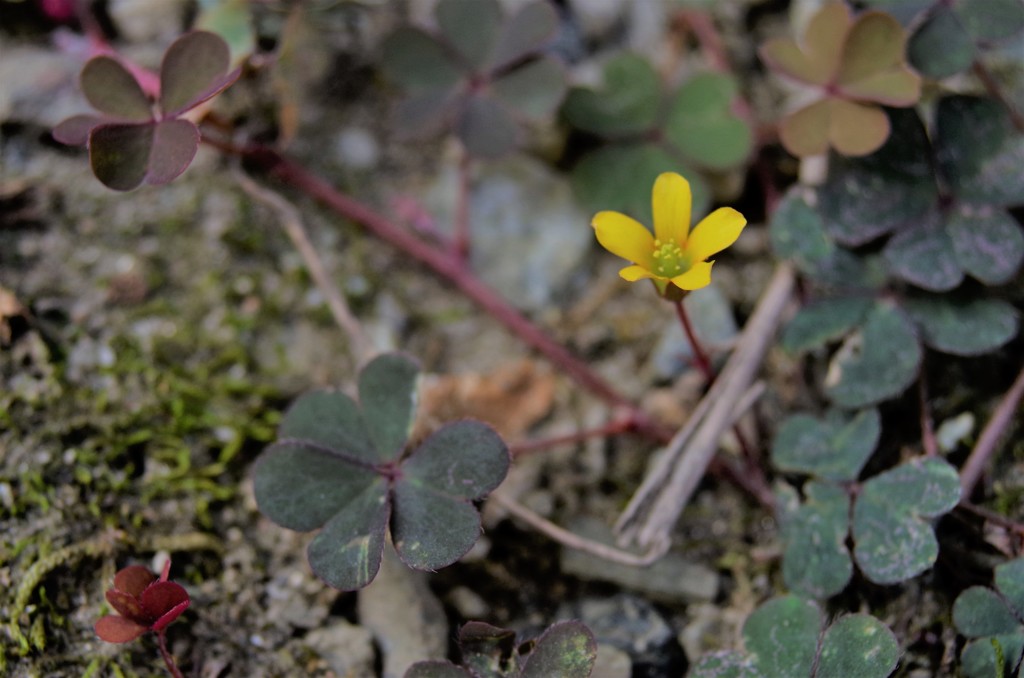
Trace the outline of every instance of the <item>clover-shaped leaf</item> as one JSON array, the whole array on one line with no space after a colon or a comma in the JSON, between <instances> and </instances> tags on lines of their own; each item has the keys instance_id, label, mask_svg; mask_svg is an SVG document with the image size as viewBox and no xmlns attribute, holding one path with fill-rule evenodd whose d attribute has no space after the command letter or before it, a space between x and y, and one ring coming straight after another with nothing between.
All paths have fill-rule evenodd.
<instances>
[{"instance_id":1,"label":"clover-shaped leaf","mask_svg":"<svg viewBox=\"0 0 1024 678\"><path fill-rule=\"evenodd\" d=\"M854 556L859 567L871 581L881 584L897 583L917 575L932 566L938 553L938 544L929 521L951 510L960 500L960 483L956 469L942 459L929 458L922 460L912 460L872 478L865 482L854 506L852 530L855 545Z\"/></svg>"},{"instance_id":2,"label":"clover-shaped leaf","mask_svg":"<svg viewBox=\"0 0 1024 678\"><path fill-rule=\"evenodd\" d=\"M912 383L919 369L922 353L913 326L900 309L888 302L876 302L861 328L848 337L833 357L825 380L826 392L837 405L850 408L864 407L898 395Z\"/></svg>"},{"instance_id":3,"label":"clover-shaped leaf","mask_svg":"<svg viewBox=\"0 0 1024 678\"><path fill-rule=\"evenodd\" d=\"M904 306L911 318L921 329L922 338L927 345L945 353L967 356L981 355L999 348L1016 336L1019 322L1018 313L1013 306L1000 300L983 298L967 299L919 295L906 299Z\"/></svg>"},{"instance_id":4,"label":"clover-shaped leaf","mask_svg":"<svg viewBox=\"0 0 1024 678\"><path fill-rule=\"evenodd\" d=\"M410 451L408 438L415 413L415 392L419 369L407 356L387 353L366 364L359 376L359 404L341 392L315 392L296 400L283 419L278 441L263 452L255 468L255 493L260 510L278 525L300 531L323 528L308 546L309 561L316 575L335 588L353 590L366 586L377 574L389 525L396 552L408 566L429 571L450 565L468 551L480 533L480 517L471 502L485 496L503 480L509 465L508 451L498 435L484 423L468 420L446 424Z\"/></svg>"},{"instance_id":5,"label":"clover-shaped leaf","mask_svg":"<svg viewBox=\"0 0 1024 678\"><path fill-rule=\"evenodd\" d=\"M772 461L780 470L804 473L828 480L843 481L855 480L877 445L881 432L881 419L876 409L861 410L854 417L848 417L837 411L830 411L824 419L820 420L805 414L797 414L788 418L780 427L772 447Z\"/></svg>"},{"instance_id":6,"label":"clover-shaped leaf","mask_svg":"<svg viewBox=\"0 0 1024 678\"><path fill-rule=\"evenodd\" d=\"M82 90L87 99L103 116L79 115L64 121L53 130L53 137L64 144L88 146L93 172L100 181L110 188L123 191L131 190L144 183L157 184L167 183L182 173L194 158L200 139L199 130L193 122L179 117L222 91L238 78L240 69L229 71L230 57L228 46L218 35L204 31L193 31L178 38L168 49L161 64L159 96L153 101L133 74L116 58L104 55L92 58L84 67L81 76Z\"/></svg>"},{"instance_id":7,"label":"clover-shaped leaf","mask_svg":"<svg viewBox=\"0 0 1024 678\"><path fill-rule=\"evenodd\" d=\"M743 627L743 638L747 653L732 651L711 654L701 658L689 671L690 678L778 678L842 676L846 678L884 678L894 671L899 655L899 649L894 635L885 625L870 615L856 614L842 616L821 632L825 625L823 615L817 604L794 595L786 595L769 600L750 615Z\"/></svg>"},{"instance_id":8,"label":"clover-shaped leaf","mask_svg":"<svg viewBox=\"0 0 1024 678\"><path fill-rule=\"evenodd\" d=\"M981 3L970 0L951 0L935 3L912 35L908 44L908 59L919 72L933 78L943 78L960 72L968 68L976 59L980 48L1009 37L1024 29L1024 6L1017 0L987 0Z\"/></svg>"},{"instance_id":9,"label":"clover-shaped leaf","mask_svg":"<svg viewBox=\"0 0 1024 678\"><path fill-rule=\"evenodd\" d=\"M419 137L445 130L454 131L470 154L486 158L498 157L518 145L524 124L551 116L563 97L566 89L564 71L556 60L539 52L557 29L557 14L548 2L540 0L526 4L510 17L504 17L497 0L441 0L434 9L439 31L435 33L408 26L397 28L383 43L382 67L391 80L406 90L407 97L396 106L394 123L406 137Z\"/></svg>"},{"instance_id":10,"label":"clover-shaped leaf","mask_svg":"<svg viewBox=\"0 0 1024 678\"><path fill-rule=\"evenodd\" d=\"M953 621L960 633L971 639L961 654L961 666L967 678L979 678L997 675L1012 675L1024 655L1024 559L1016 559L995 567L995 590L980 586L973 586L960 593L953 606ZM1001 655L1003 666L998 666Z\"/></svg>"},{"instance_id":11,"label":"clover-shaped leaf","mask_svg":"<svg viewBox=\"0 0 1024 678\"><path fill-rule=\"evenodd\" d=\"M591 631L579 621L564 621L552 625L539 637L516 648L514 644L514 632L478 622L470 622L460 630L459 644L462 651L463 667L445 661L416 662L407 671L404 678L473 678L480 676L495 678L586 678L591 675L597 655L597 644Z\"/></svg>"},{"instance_id":12,"label":"clover-shaped leaf","mask_svg":"<svg viewBox=\"0 0 1024 678\"><path fill-rule=\"evenodd\" d=\"M782 516L784 547L782 572L786 585L796 592L815 598L826 598L843 590L852 576L853 567L846 541L849 530L850 497L843 488L825 482L811 481L804 485L805 502L789 514Z\"/></svg>"},{"instance_id":13,"label":"clover-shaped leaf","mask_svg":"<svg viewBox=\"0 0 1024 678\"><path fill-rule=\"evenodd\" d=\"M572 170L572 182L580 201L596 210L611 209L634 215L641 219L650 219L650 186L656 176L665 171L681 172L688 177L693 193L693 212L696 216L705 214L710 202L710 191L705 181L688 165L714 171L728 170L743 165L751 151L753 136L749 123L732 112L738 93L735 81L729 76L717 73L698 73L673 92L665 92L658 75L649 62L636 54L622 53L608 60L604 66L603 82L595 87L573 87L562 108L563 116L577 128L605 138L608 143L584 155Z\"/></svg>"},{"instance_id":14,"label":"clover-shaped leaf","mask_svg":"<svg viewBox=\"0 0 1024 678\"><path fill-rule=\"evenodd\" d=\"M841 338L862 322L872 305L871 299L864 297L848 297L846 298L829 298L813 302L802 308L798 312L786 326L781 337L781 344L786 350L794 353L819 347L827 342Z\"/></svg>"},{"instance_id":15,"label":"clover-shaped leaf","mask_svg":"<svg viewBox=\"0 0 1024 678\"><path fill-rule=\"evenodd\" d=\"M802 156L824 153L830 146L842 154L852 156L866 155L878 149L890 135L890 124L886 114L877 104L892 106L911 106L920 97L920 78L904 64L905 33L899 23L889 15L875 11L864 12L854 20L846 3L837 0L825 4L811 19L800 42L787 38L774 39L761 46L760 53L762 60L775 71L796 81L821 89L821 99L804 107L783 119L779 125L780 140L792 154Z\"/></svg>"},{"instance_id":16,"label":"clover-shaped leaf","mask_svg":"<svg viewBox=\"0 0 1024 678\"><path fill-rule=\"evenodd\" d=\"M825 229L824 222L817 209L811 205L812 200L816 202L816 196L806 187L794 186L782 198L771 217L770 236L773 249L778 256L792 260L802 272L813 275L823 266L826 266L836 250L836 245Z\"/></svg>"}]
</instances>

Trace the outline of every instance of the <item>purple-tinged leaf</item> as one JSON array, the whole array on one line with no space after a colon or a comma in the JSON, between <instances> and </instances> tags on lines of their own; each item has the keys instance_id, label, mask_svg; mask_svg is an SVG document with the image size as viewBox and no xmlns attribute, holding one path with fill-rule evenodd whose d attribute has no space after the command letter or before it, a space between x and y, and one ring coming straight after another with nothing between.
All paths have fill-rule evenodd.
<instances>
[{"instance_id":1,"label":"purple-tinged leaf","mask_svg":"<svg viewBox=\"0 0 1024 678\"><path fill-rule=\"evenodd\" d=\"M1024 257L1024 235L1018 222L1002 208L990 205L973 205L961 203L948 215L946 230L952 242L952 248L958 263L966 272L987 285L999 285L1009 282L1016 274Z\"/></svg>"},{"instance_id":2,"label":"purple-tinged leaf","mask_svg":"<svg viewBox=\"0 0 1024 678\"><path fill-rule=\"evenodd\" d=\"M273 444L262 454L256 465L254 473L255 495L260 511L277 524L298 531L308 531L321 526L337 513L346 509L351 501L380 479L378 474L370 469L353 465L349 460L325 450L310 446L303 441L292 440Z\"/></svg>"},{"instance_id":3,"label":"purple-tinged leaf","mask_svg":"<svg viewBox=\"0 0 1024 678\"><path fill-rule=\"evenodd\" d=\"M439 134L447 128L459 107L460 94L454 89L440 89L411 95L397 103L393 112L392 127L400 139L425 138Z\"/></svg>"},{"instance_id":4,"label":"purple-tinged leaf","mask_svg":"<svg viewBox=\"0 0 1024 678\"><path fill-rule=\"evenodd\" d=\"M441 494L432 488L421 486L410 480L403 480L396 483L393 493L394 510L391 522L392 539L398 555L405 564L415 569L431 571L445 567L455 562L469 551L480 535L480 517L476 508L468 501Z\"/></svg>"},{"instance_id":5,"label":"purple-tinged leaf","mask_svg":"<svg viewBox=\"0 0 1024 678\"><path fill-rule=\"evenodd\" d=\"M936 157L953 191L962 200L1008 206L1022 203L1024 192L1024 136L1015 132L1006 112L999 103L991 99L965 96L948 96L939 101L936 113Z\"/></svg>"},{"instance_id":6,"label":"purple-tinged leaf","mask_svg":"<svg viewBox=\"0 0 1024 678\"><path fill-rule=\"evenodd\" d=\"M154 124L121 124L117 123L98 126L91 131L88 142L91 166L94 174L102 183L113 190L128 191L140 186L146 178L154 135Z\"/></svg>"},{"instance_id":7,"label":"purple-tinged leaf","mask_svg":"<svg viewBox=\"0 0 1024 678\"><path fill-rule=\"evenodd\" d=\"M309 562L315 574L327 584L342 591L356 590L369 584L379 571L391 505L387 497L387 482L379 476L362 492L351 499L324 527L308 546Z\"/></svg>"},{"instance_id":8,"label":"purple-tinged leaf","mask_svg":"<svg viewBox=\"0 0 1024 678\"><path fill-rule=\"evenodd\" d=\"M361 369L359 376L359 392L360 404L368 435L373 442L378 461L394 461L401 455L412 429L417 402L417 384L419 376L419 365L407 356L395 353L379 355Z\"/></svg>"},{"instance_id":9,"label":"purple-tinged leaf","mask_svg":"<svg viewBox=\"0 0 1024 678\"><path fill-rule=\"evenodd\" d=\"M157 578L148 568L138 565L132 565L121 569L115 574L114 581L114 590L122 592L135 597L140 596L150 584L154 582Z\"/></svg>"},{"instance_id":10,"label":"purple-tinged leaf","mask_svg":"<svg viewBox=\"0 0 1024 678\"><path fill-rule=\"evenodd\" d=\"M472 675L464 669L447 661L441 660L419 661L409 667L404 675L404 678L472 678Z\"/></svg>"},{"instance_id":11,"label":"purple-tinged leaf","mask_svg":"<svg viewBox=\"0 0 1024 678\"><path fill-rule=\"evenodd\" d=\"M279 441L297 440L336 454L355 463L372 464L378 460L363 418L355 402L346 394L335 391L319 391L303 395L286 411L279 430Z\"/></svg>"},{"instance_id":12,"label":"purple-tinged leaf","mask_svg":"<svg viewBox=\"0 0 1024 678\"><path fill-rule=\"evenodd\" d=\"M519 127L506 108L490 97L482 96L471 96L468 101L457 124L456 132L470 154L476 157L489 159L498 157L514 149L519 144L521 133Z\"/></svg>"},{"instance_id":13,"label":"purple-tinged leaf","mask_svg":"<svg viewBox=\"0 0 1024 678\"><path fill-rule=\"evenodd\" d=\"M168 183L185 171L194 158L200 142L200 134L198 128L188 120L170 119L161 121L155 124L153 142L145 182L151 184L158 185Z\"/></svg>"},{"instance_id":14,"label":"purple-tinged leaf","mask_svg":"<svg viewBox=\"0 0 1024 678\"><path fill-rule=\"evenodd\" d=\"M183 35L173 42L164 55L161 67L161 80L160 101L162 113L166 117L174 116L199 104L221 91L234 81L225 81L230 62L230 51L226 42L216 34L204 31L194 31Z\"/></svg>"},{"instance_id":15,"label":"purple-tinged leaf","mask_svg":"<svg viewBox=\"0 0 1024 678\"><path fill-rule=\"evenodd\" d=\"M510 464L510 457L506 446L500 437L490 426L476 420L464 420L445 425L426 439L402 466L403 476L407 481L454 498L471 500L480 498L496 488L504 479Z\"/></svg>"},{"instance_id":16,"label":"purple-tinged leaf","mask_svg":"<svg viewBox=\"0 0 1024 678\"><path fill-rule=\"evenodd\" d=\"M823 421L802 412L787 418L778 431L771 452L774 464L781 470L804 473L828 480L841 482L855 480L877 446L881 432L881 419L876 409L870 407L849 418L836 411L831 411Z\"/></svg>"},{"instance_id":17,"label":"purple-tinged leaf","mask_svg":"<svg viewBox=\"0 0 1024 678\"><path fill-rule=\"evenodd\" d=\"M126 643L138 638L147 632L149 628L124 617L112 615L107 615L98 620L93 628L95 632L104 642L117 643Z\"/></svg>"},{"instance_id":18,"label":"purple-tinged leaf","mask_svg":"<svg viewBox=\"0 0 1024 678\"><path fill-rule=\"evenodd\" d=\"M543 119L553 113L563 99L567 89L564 67L556 59L545 56L513 70L494 81L490 87L496 98L525 118L535 120Z\"/></svg>"},{"instance_id":19,"label":"purple-tinged leaf","mask_svg":"<svg viewBox=\"0 0 1024 678\"><path fill-rule=\"evenodd\" d=\"M564 678L588 678L593 670L597 655L597 643L590 629L579 621L563 621L550 626L537 640L533 651L526 660L520 678L547 678L553 676Z\"/></svg>"},{"instance_id":20,"label":"purple-tinged leaf","mask_svg":"<svg viewBox=\"0 0 1024 678\"><path fill-rule=\"evenodd\" d=\"M936 212L932 212L913 225L901 231L888 242L884 250L884 257L888 266L893 273L904 280L925 289L933 291L945 291L955 288L963 279L962 269L954 254L952 242L940 222L941 216Z\"/></svg>"},{"instance_id":21,"label":"purple-tinged leaf","mask_svg":"<svg viewBox=\"0 0 1024 678\"><path fill-rule=\"evenodd\" d=\"M190 602L189 594L182 586L174 582L166 581L156 581L147 587L139 598L143 609L148 616L155 620L154 629L159 630L171 622L187 608ZM161 626L157 626L157 622L162 622Z\"/></svg>"},{"instance_id":22,"label":"purple-tinged leaf","mask_svg":"<svg viewBox=\"0 0 1024 678\"><path fill-rule=\"evenodd\" d=\"M1013 306L1001 300L988 298L976 298L964 301L946 296L921 296L907 298L902 304L912 319L920 328L924 342L936 350L955 355L971 356L985 354L1004 345L1016 336L1018 329L1018 314Z\"/></svg>"},{"instance_id":23,"label":"purple-tinged leaf","mask_svg":"<svg viewBox=\"0 0 1024 678\"><path fill-rule=\"evenodd\" d=\"M80 146L87 144L90 131L104 122L102 117L90 115L76 115L61 122L52 130L52 135L58 142L69 145Z\"/></svg>"},{"instance_id":24,"label":"purple-tinged leaf","mask_svg":"<svg viewBox=\"0 0 1024 678\"><path fill-rule=\"evenodd\" d=\"M469 621L459 629L458 642L461 653L463 665L475 676L488 676L499 675L509 670L516 647L515 631L498 627L480 621Z\"/></svg>"},{"instance_id":25,"label":"purple-tinged leaf","mask_svg":"<svg viewBox=\"0 0 1024 678\"><path fill-rule=\"evenodd\" d=\"M475 0L471 2L464 0L441 0L434 11L441 34L465 60L467 65L475 71L480 71L487 63L502 23L502 13L500 5L494 0Z\"/></svg>"},{"instance_id":26,"label":"purple-tinged leaf","mask_svg":"<svg viewBox=\"0 0 1024 678\"><path fill-rule=\"evenodd\" d=\"M784 581L789 589L806 596L819 599L827 598L840 592L846 587L853 573L852 561L845 542L849 531L849 517L850 501L849 494L841 487L833 483L810 481L805 484L803 489L806 501L782 520L784 547L782 569Z\"/></svg>"},{"instance_id":27,"label":"purple-tinged leaf","mask_svg":"<svg viewBox=\"0 0 1024 678\"><path fill-rule=\"evenodd\" d=\"M558 26L558 15L548 0L537 0L524 6L504 23L490 61L492 68L499 68L537 51L549 40L553 37Z\"/></svg>"},{"instance_id":28,"label":"purple-tinged leaf","mask_svg":"<svg viewBox=\"0 0 1024 678\"><path fill-rule=\"evenodd\" d=\"M104 55L92 58L82 70L80 81L83 93L91 105L98 110L119 120L141 122L153 119L152 103L134 76L115 58Z\"/></svg>"},{"instance_id":29,"label":"purple-tinged leaf","mask_svg":"<svg viewBox=\"0 0 1024 678\"><path fill-rule=\"evenodd\" d=\"M419 93L425 90L448 89L460 81L464 74L462 69L449 55L435 37L419 29L403 26L392 33L383 41L382 48L381 67L391 81L413 93Z\"/></svg>"},{"instance_id":30,"label":"purple-tinged leaf","mask_svg":"<svg viewBox=\"0 0 1024 678\"><path fill-rule=\"evenodd\" d=\"M141 623L146 621L146 614L139 601L138 594L133 594L114 589L110 589L105 592L105 597L108 603L122 616Z\"/></svg>"}]
</instances>

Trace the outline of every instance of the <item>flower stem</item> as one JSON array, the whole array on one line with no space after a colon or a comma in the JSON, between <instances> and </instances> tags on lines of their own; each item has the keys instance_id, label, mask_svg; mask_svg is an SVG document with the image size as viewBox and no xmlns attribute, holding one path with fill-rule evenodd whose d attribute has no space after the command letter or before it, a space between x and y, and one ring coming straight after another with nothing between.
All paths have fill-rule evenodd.
<instances>
[{"instance_id":1,"label":"flower stem","mask_svg":"<svg viewBox=\"0 0 1024 678\"><path fill-rule=\"evenodd\" d=\"M694 354L694 361L703 374L707 382L710 383L714 380L715 374L709 359L693 328L682 300L673 302L679 319L685 332Z\"/></svg>"},{"instance_id":2,"label":"flower stem","mask_svg":"<svg viewBox=\"0 0 1024 678\"><path fill-rule=\"evenodd\" d=\"M515 457L551 448L560 445L578 443L596 437L605 438L627 432L634 429L636 424L632 417L613 421L599 427L578 431L573 433L540 440L529 441L510 446L511 454Z\"/></svg>"},{"instance_id":3,"label":"flower stem","mask_svg":"<svg viewBox=\"0 0 1024 678\"><path fill-rule=\"evenodd\" d=\"M162 630L157 633L158 646L162 657L169 672L173 678L183 678L183 675L176 664L166 645L166 633Z\"/></svg>"},{"instance_id":4,"label":"flower stem","mask_svg":"<svg viewBox=\"0 0 1024 678\"><path fill-rule=\"evenodd\" d=\"M470 237L469 216L471 156L463 147L459 164L458 192L455 215L453 248L454 254L459 260L464 262L468 260L470 252Z\"/></svg>"}]
</instances>

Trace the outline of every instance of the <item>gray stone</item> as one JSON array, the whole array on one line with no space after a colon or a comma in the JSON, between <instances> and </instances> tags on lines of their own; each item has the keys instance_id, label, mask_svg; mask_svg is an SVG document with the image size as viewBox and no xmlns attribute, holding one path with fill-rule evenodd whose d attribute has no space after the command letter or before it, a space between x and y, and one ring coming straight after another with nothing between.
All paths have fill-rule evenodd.
<instances>
[{"instance_id":1,"label":"gray stone","mask_svg":"<svg viewBox=\"0 0 1024 678\"><path fill-rule=\"evenodd\" d=\"M561 565L563 572L587 580L596 580L614 583L627 589L641 593L653 600L665 603L675 603L706 602L714 599L719 589L719 577L715 571L701 564L689 561L674 550L648 567L638 567L609 562L574 549L563 547L561 553ZM589 519L582 519L571 523L572 532L608 544L614 543L610 529L600 521Z\"/></svg>"},{"instance_id":2,"label":"gray stone","mask_svg":"<svg viewBox=\"0 0 1024 678\"><path fill-rule=\"evenodd\" d=\"M328 663L331 670L340 678L361 678L374 675L373 671L375 658L372 634L366 629L343 620L339 620L314 630L305 635L305 640L309 647Z\"/></svg>"},{"instance_id":3,"label":"gray stone","mask_svg":"<svg viewBox=\"0 0 1024 678\"><path fill-rule=\"evenodd\" d=\"M371 631L383 655L383 678L400 678L415 661L445 658L449 632L447 620L441 604L428 587L423 573L415 572L401 563L390 547L386 547L380 570L375 580L358 594L358 613L360 623Z\"/></svg>"},{"instance_id":4,"label":"gray stone","mask_svg":"<svg viewBox=\"0 0 1024 678\"><path fill-rule=\"evenodd\" d=\"M627 653L611 645L599 645L595 663L591 678L629 678L632 674L632 661Z\"/></svg>"}]
</instances>

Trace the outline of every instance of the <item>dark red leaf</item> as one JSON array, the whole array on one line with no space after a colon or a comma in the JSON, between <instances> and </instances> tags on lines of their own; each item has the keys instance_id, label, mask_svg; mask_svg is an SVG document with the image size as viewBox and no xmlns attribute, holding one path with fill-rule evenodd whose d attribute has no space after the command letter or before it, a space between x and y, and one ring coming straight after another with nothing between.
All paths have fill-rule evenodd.
<instances>
[{"instance_id":1,"label":"dark red leaf","mask_svg":"<svg viewBox=\"0 0 1024 678\"><path fill-rule=\"evenodd\" d=\"M190 600L187 592L181 585L168 581L157 581L148 587L141 596L142 607L146 614L153 620L160 618L184 603L186 608ZM185 611L183 607L178 613Z\"/></svg>"},{"instance_id":2,"label":"dark red leaf","mask_svg":"<svg viewBox=\"0 0 1024 678\"><path fill-rule=\"evenodd\" d=\"M188 120L163 120L155 125L153 142L148 161L148 167L145 178L146 183L157 185L168 183L181 174L189 166L199 146L200 134L197 127Z\"/></svg>"},{"instance_id":3,"label":"dark red leaf","mask_svg":"<svg viewBox=\"0 0 1024 678\"><path fill-rule=\"evenodd\" d=\"M185 611L190 606L190 600L187 599L174 607L154 622L151 628L155 631L161 631Z\"/></svg>"},{"instance_id":4,"label":"dark red leaf","mask_svg":"<svg viewBox=\"0 0 1024 678\"><path fill-rule=\"evenodd\" d=\"M140 624L149 625L155 617L147 614L144 610L138 598L134 596L115 589L111 589L106 592L106 599L115 610L123 616Z\"/></svg>"},{"instance_id":5,"label":"dark red leaf","mask_svg":"<svg viewBox=\"0 0 1024 678\"><path fill-rule=\"evenodd\" d=\"M115 574L114 581L114 589L121 592L137 597L141 595L151 583L153 583L157 578L150 570L142 566L134 565L123 568Z\"/></svg>"},{"instance_id":6,"label":"dark red leaf","mask_svg":"<svg viewBox=\"0 0 1024 678\"><path fill-rule=\"evenodd\" d=\"M124 643L136 639L145 633L149 628L120 616L109 615L101 618L95 625L94 629L97 635L104 641L114 643Z\"/></svg>"},{"instance_id":7,"label":"dark red leaf","mask_svg":"<svg viewBox=\"0 0 1024 678\"><path fill-rule=\"evenodd\" d=\"M69 145L81 146L86 144L91 130L103 122L103 118L90 115L77 115L63 121L53 129L52 135L58 142Z\"/></svg>"}]
</instances>

